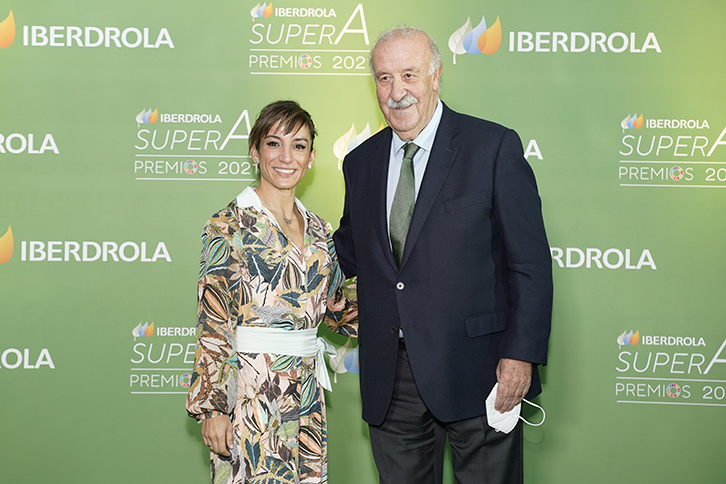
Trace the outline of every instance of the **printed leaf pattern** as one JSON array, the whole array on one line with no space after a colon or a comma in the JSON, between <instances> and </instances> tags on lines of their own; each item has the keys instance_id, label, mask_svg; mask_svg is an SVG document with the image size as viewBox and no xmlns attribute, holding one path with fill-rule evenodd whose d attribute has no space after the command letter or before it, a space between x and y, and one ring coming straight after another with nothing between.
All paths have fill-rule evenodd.
<instances>
[{"instance_id":1,"label":"printed leaf pattern","mask_svg":"<svg viewBox=\"0 0 726 484\"><path fill-rule=\"evenodd\" d=\"M256 471L259 466L261 453L259 440L258 438L254 444L248 438L245 441L246 454L247 453L249 463L250 463L252 471Z\"/></svg>"},{"instance_id":2,"label":"printed leaf pattern","mask_svg":"<svg viewBox=\"0 0 726 484\"><path fill-rule=\"evenodd\" d=\"M289 242L273 220L251 206L238 206L236 200L211 217L204 229L199 270L197 347L186 409L192 417L200 418L228 414L234 423L235 443L231 458L210 454L213 483L327 483L327 439L325 410L322 389L315 378L315 359L260 353L239 353L235 351L235 328L247 325L279 328L291 331L314 328L324 321L335 331L345 335L357 335L355 285L348 286L344 296L344 282L326 223L311 212L301 210L308 223L302 251Z\"/></svg>"},{"instance_id":3,"label":"printed leaf pattern","mask_svg":"<svg viewBox=\"0 0 726 484\"><path fill-rule=\"evenodd\" d=\"M213 484L226 484L230 479L232 475L232 465L227 462L221 462L219 466L215 469L216 471L213 476Z\"/></svg>"},{"instance_id":4,"label":"printed leaf pattern","mask_svg":"<svg viewBox=\"0 0 726 484\"><path fill-rule=\"evenodd\" d=\"M296 361L296 357L289 355L280 355L275 359L270 368L272 371L279 372L285 372L290 370L295 365Z\"/></svg>"}]
</instances>

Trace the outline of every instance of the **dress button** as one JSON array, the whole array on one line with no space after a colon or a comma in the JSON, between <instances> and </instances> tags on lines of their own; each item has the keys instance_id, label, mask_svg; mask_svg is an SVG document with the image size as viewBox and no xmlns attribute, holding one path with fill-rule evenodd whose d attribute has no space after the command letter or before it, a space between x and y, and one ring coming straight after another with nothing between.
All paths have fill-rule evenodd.
<instances>
[{"instance_id":1,"label":"dress button","mask_svg":"<svg viewBox=\"0 0 726 484\"><path fill-rule=\"evenodd\" d=\"M397 328L394 326L393 325L390 329L391 333L394 334L398 334L398 328Z\"/></svg>"},{"instance_id":2,"label":"dress button","mask_svg":"<svg viewBox=\"0 0 726 484\"><path fill-rule=\"evenodd\" d=\"M403 290L405 287L405 286L403 282L399 282L396 284L396 288L399 290Z\"/></svg>"}]
</instances>

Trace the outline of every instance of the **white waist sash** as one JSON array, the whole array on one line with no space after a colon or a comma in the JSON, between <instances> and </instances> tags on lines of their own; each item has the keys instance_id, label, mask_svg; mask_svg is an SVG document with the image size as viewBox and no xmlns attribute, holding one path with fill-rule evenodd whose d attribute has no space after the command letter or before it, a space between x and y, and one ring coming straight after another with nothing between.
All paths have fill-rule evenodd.
<instances>
[{"instance_id":1,"label":"white waist sash","mask_svg":"<svg viewBox=\"0 0 726 484\"><path fill-rule=\"evenodd\" d=\"M337 349L321 337L317 337L317 329L299 330L285 330L277 328L238 326L236 330L236 351L250 353L269 353L303 357L315 357L316 376L321 385L328 391L332 391L331 385L323 353L327 353L331 356L337 355Z\"/></svg>"}]
</instances>

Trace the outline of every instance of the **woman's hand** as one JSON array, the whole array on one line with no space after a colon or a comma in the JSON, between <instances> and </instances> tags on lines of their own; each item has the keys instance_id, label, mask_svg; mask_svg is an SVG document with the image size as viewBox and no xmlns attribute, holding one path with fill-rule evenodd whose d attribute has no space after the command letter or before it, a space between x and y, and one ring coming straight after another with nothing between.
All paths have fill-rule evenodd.
<instances>
[{"instance_id":1,"label":"woman's hand","mask_svg":"<svg viewBox=\"0 0 726 484\"><path fill-rule=\"evenodd\" d=\"M233 429L229 415L220 415L220 416L203 419L202 424L201 432L204 444L214 452L223 456L231 456L229 449L233 448Z\"/></svg>"}]
</instances>

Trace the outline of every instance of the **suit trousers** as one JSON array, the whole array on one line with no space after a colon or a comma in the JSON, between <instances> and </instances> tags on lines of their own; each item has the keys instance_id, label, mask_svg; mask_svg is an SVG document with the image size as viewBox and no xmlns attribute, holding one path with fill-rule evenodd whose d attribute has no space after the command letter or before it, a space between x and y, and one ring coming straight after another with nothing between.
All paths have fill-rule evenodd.
<instances>
[{"instance_id":1,"label":"suit trousers","mask_svg":"<svg viewBox=\"0 0 726 484\"><path fill-rule=\"evenodd\" d=\"M392 400L384 422L378 426L369 426L371 445L381 484L442 484L444 447L447 435L451 449L453 470L456 484L523 484L523 433L521 420L510 434L498 432L489 426L485 415L454 422L441 422L432 415L421 398L412 374L404 341L402 338L399 343L395 385Z\"/></svg>"}]
</instances>

